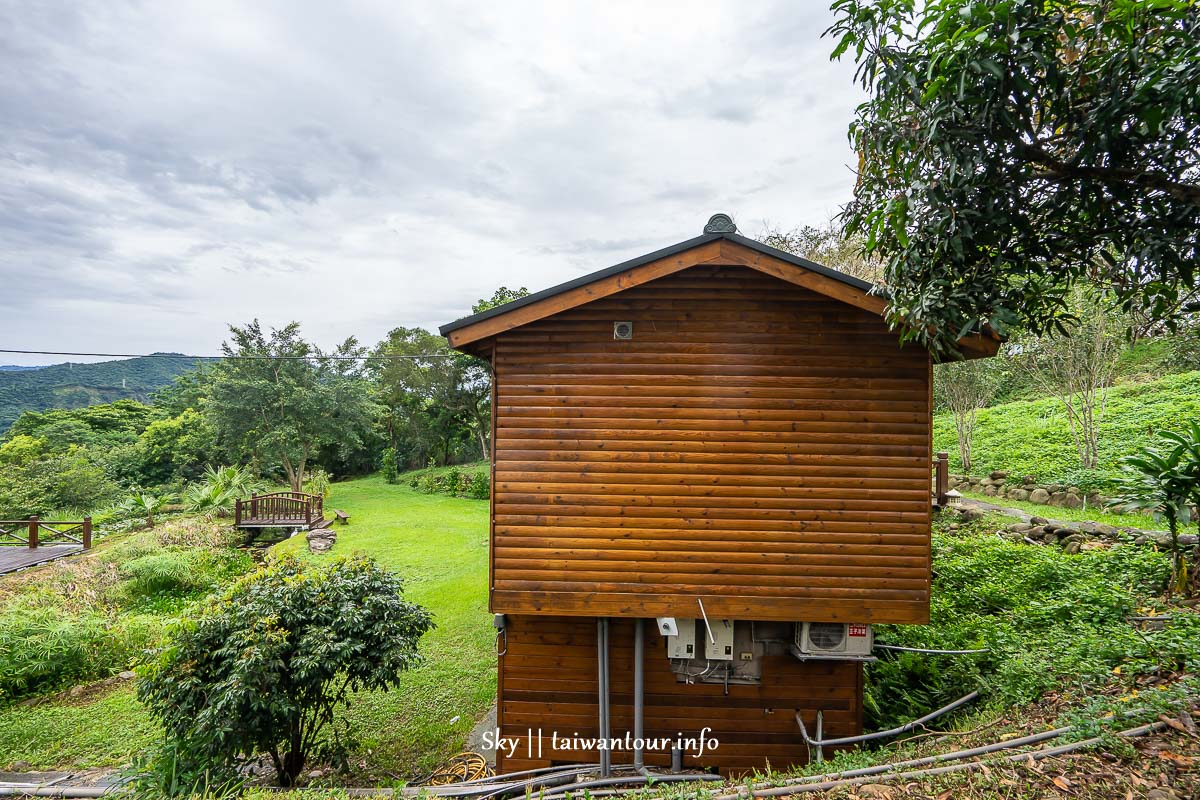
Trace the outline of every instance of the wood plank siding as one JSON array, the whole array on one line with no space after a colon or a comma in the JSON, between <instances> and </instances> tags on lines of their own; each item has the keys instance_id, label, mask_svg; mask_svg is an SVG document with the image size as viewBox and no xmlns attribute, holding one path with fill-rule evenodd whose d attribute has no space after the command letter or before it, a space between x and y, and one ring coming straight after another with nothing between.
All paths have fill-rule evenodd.
<instances>
[{"instance_id":1,"label":"wood plank siding","mask_svg":"<svg viewBox=\"0 0 1200 800\"><path fill-rule=\"evenodd\" d=\"M902 347L877 314L743 265L701 263L501 332L489 340L495 375L493 535L491 605L496 613L695 618L701 599L710 618L892 623L924 623L928 617L931 441L930 358L920 347ZM633 322L632 341L613 340L615 321Z\"/></svg>"},{"instance_id":2,"label":"wood plank siding","mask_svg":"<svg viewBox=\"0 0 1200 800\"><path fill-rule=\"evenodd\" d=\"M697 758L685 747L685 767L715 767L728 774L764 768L767 761L776 769L807 762L807 751L794 718L798 710L812 731L820 708L826 737L855 735L862 731L861 663L841 661L799 661L787 655L765 657L762 684L729 686L680 683L670 669L663 642L652 623L645 628L645 739L696 738L706 726L719 743L716 749ZM497 771L504 772L577 762L597 763L598 751L553 750L552 733L568 737L595 738L598 734L596 622L585 617L509 616L504 654L500 656L497 724L503 737L518 741L515 754L498 753ZM615 738L632 737L633 620L612 620L610 629L611 709L610 735ZM646 765L664 767L670 764L669 746L646 750ZM612 753L613 764L631 764L632 753L623 748Z\"/></svg>"}]
</instances>

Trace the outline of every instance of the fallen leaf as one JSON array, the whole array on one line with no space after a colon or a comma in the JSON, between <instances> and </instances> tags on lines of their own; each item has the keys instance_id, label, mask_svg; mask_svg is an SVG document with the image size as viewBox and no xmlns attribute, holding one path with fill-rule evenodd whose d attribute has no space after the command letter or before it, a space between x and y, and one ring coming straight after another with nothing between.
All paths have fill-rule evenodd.
<instances>
[{"instance_id":1,"label":"fallen leaf","mask_svg":"<svg viewBox=\"0 0 1200 800\"><path fill-rule=\"evenodd\" d=\"M1187 735L1196 736L1193 732L1189 731L1187 727L1180 720L1170 717L1165 714L1160 714L1158 719L1173 729Z\"/></svg>"},{"instance_id":2,"label":"fallen leaf","mask_svg":"<svg viewBox=\"0 0 1200 800\"><path fill-rule=\"evenodd\" d=\"M1052 779L1055 786L1061 790L1065 791L1070 788L1071 784L1067 778L1063 776L1056 776Z\"/></svg>"},{"instance_id":3,"label":"fallen leaf","mask_svg":"<svg viewBox=\"0 0 1200 800\"><path fill-rule=\"evenodd\" d=\"M883 798L883 800L890 800L895 795L896 791L895 787L882 784L866 784L860 787L859 791L865 796L873 798Z\"/></svg>"},{"instance_id":4,"label":"fallen leaf","mask_svg":"<svg viewBox=\"0 0 1200 800\"><path fill-rule=\"evenodd\" d=\"M1194 765L1196 761L1195 757L1180 755L1167 750L1157 752L1157 757L1162 760L1171 762L1182 767L1189 767Z\"/></svg>"},{"instance_id":5,"label":"fallen leaf","mask_svg":"<svg viewBox=\"0 0 1200 800\"><path fill-rule=\"evenodd\" d=\"M948 800L954 794L953 790L947 790L937 795L936 800Z\"/></svg>"}]
</instances>

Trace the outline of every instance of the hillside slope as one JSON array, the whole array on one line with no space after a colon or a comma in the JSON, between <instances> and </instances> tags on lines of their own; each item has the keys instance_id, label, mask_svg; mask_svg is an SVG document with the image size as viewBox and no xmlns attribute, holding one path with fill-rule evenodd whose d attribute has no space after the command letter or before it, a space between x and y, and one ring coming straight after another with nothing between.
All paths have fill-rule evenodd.
<instances>
[{"instance_id":1,"label":"hillside slope","mask_svg":"<svg viewBox=\"0 0 1200 800\"><path fill-rule=\"evenodd\" d=\"M0 433L4 433L23 411L38 411L53 408L76 408L123 399L148 401L150 393L170 383L176 376L193 368L193 360L181 358L138 358L89 364L67 363L26 370L0 370Z\"/></svg>"},{"instance_id":2,"label":"hillside slope","mask_svg":"<svg viewBox=\"0 0 1200 800\"><path fill-rule=\"evenodd\" d=\"M1105 479L1103 475L1083 476L1064 409L1056 398L1042 398L1036 400L1011 402L980 410L974 437L972 474L982 475L994 470L1005 470L1016 476L1033 475L1039 482L1059 482L1080 485ZM1176 428L1185 421L1200 418L1200 370L1171 375L1152 381L1119 385L1110 389L1104 407L1098 414L1100 421L1100 473L1117 473L1119 459L1149 442L1158 431ZM934 449L950 452L951 472L961 471L953 416L946 412L935 416Z\"/></svg>"}]
</instances>

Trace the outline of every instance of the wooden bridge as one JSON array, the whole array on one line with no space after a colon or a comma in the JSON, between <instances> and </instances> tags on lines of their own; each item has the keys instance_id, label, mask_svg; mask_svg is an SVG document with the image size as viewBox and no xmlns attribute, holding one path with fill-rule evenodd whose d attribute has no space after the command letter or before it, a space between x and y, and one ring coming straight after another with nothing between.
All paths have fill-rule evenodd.
<instances>
[{"instance_id":1,"label":"wooden bridge","mask_svg":"<svg viewBox=\"0 0 1200 800\"><path fill-rule=\"evenodd\" d=\"M14 571L54 560L90 549L92 544L92 522L89 516L80 521L44 521L35 516L25 520L0 520L0 574Z\"/></svg>"},{"instance_id":2,"label":"wooden bridge","mask_svg":"<svg viewBox=\"0 0 1200 800\"><path fill-rule=\"evenodd\" d=\"M328 527L329 523L324 517L323 496L299 492L276 492L265 494L254 494L248 499L238 499L235 508L235 528L255 528L278 527L313 529Z\"/></svg>"}]
</instances>

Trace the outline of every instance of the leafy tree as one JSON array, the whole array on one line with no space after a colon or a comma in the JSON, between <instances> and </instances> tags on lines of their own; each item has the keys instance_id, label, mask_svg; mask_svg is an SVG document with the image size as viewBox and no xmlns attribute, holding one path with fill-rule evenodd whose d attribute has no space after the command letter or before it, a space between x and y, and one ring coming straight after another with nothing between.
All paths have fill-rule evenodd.
<instances>
[{"instance_id":1,"label":"leafy tree","mask_svg":"<svg viewBox=\"0 0 1200 800\"><path fill-rule=\"evenodd\" d=\"M381 471L386 483L391 484L397 483L399 473L397 459L397 454L395 448L390 447L384 450L381 461Z\"/></svg>"},{"instance_id":2,"label":"leafy tree","mask_svg":"<svg viewBox=\"0 0 1200 800\"><path fill-rule=\"evenodd\" d=\"M357 358L365 353L351 337L328 356L301 338L298 322L264 333L257 320L243 327L230 326L232 341L221 345L226 359L213 368L211 395L205 409L223 443L254 460L278 459L293 491L301 491L309 463L324 445L344 451L360 446L364 433L372 426L377 410L368 393Z\"/></svg>"},{"instance_id":3,"label":"leafy tree","mask_svg":"<svg viewBox=\"0 0 1200 800\"><path fill-rule=\"evenodd\" d=\"M24 412L8 431L8 436L29 435L46 440L54 451L64 452L72 445L79 445L108 447L124 443L132 443L156 417L155 408L133 400L120 400L115 402L90 406L78 409L55 409L39 412Z\"/></svg>"},{"instance_id":4,"label":"leafy tree","mask_svg":"<svg viewBox=\"0 0 1200 800\"><path fill-rule=\"evenodd\" d=\"M977 413L994 399L1001 383L1002 372L995 359L978 359L974 360L944 363L934 366L934 386L935 396L948 407L954 416L959 453L963 471L969 473L973 466L972 451L973 434Z\"/></svg>"},{"instance_id":5,"label":"leafy tree","mask_svg":"<svg viewBox=\"0 0 1200 800\"><path fill-rule=\"evenodd\" d=\"M363 557L311 566L294 557L285 557L240 580L175 630L171 642L146 667L138 687L139 697L162 723L177 752L193 763L215 762L233 765L266 752L274 764L280 785L293 786L321 741L322 732L355 691L393 689L401 673L419 663L418 641L433 625L429 612L402 599L402 580Z\"/></svg>"},{"instance_id":6,"label":"leafy tree","mask_svg":"<svg viewBox=\"0 0 1200 800\"><path fill-rule=\"evenodd\" d=\"M842 219L849 231L863 234L865 251L882 259L891 296L888 316L905 334L942 352L953 351L957 338L989 326L1005 335L1017 325L1039 334L1062 330L1069 290L1084 280L1103 286L1129 310L1137 304L1168 321L1181 310L1180 299L1197 286L1200 240L1200 7L1191 0L1112 2L1105 0L941 0L835 0L834 58L852 50L858 63L857 78L869 95L850 127L850 137L859 155L858 185Z\"/></svg>"},{"instance_id":7,"label":"leafy tree","mask_svg":"<svg viewBox=\"0 0 1200 800\"><path fill-rule=\"evenodd\" d=\"M443 338L419 328L397 328L375 349L372 360L377 374L377 397L387 410L384 419L392 447L408 450L411 463L420 463L430 456L443 464L450 462L457 448L474 436L485 458L489 450L490 418L490 378L486 362L453 351Z\"/></svg>"},{"instance_id":8,"label":"leafy tree","mask_svg":"<svg viewBox=\"0 0 1200 800\"><path fill-rule=\"evenodd\" d=\"M175 375L191 368L192 362L185 358L136 358L88 364L67 363L20 371L0 371L0 433L16 420L22 412L56 408L80 409L107 400L126 398L147 401L150 393L170 382Z\"/></svg>"},{"instance_id":9,"label":"leafy tree","mask_svg":"<svg viewBox=\"0 0 1200 800\"><path fill-rule=\"evenodd\" d=\"M879 283L882 276L882 265L877 258L863 256L863 237L858 234L846 235L839 226L831 222L820 227L805 226L787 230L766 223L758 236L758 240L774 248L797 255L828 267L873 283Z\"/></svg>"},{"instance_id":10,"label":"leafy tree","mask_svg":"<svg viewBox=\"0 0 1200 800\"><path fill-rule=\"evenodd\" d=\"M153 393L152 397L154 407L165 416L177 416L189 409L202 410L212 392L212 385L215 374L215 363L203 363L175 377L172 382Z\"/></svg>"},{"instance_id":11,"label":"leafy tree","mask_svg":"<svg viewBox=\"0 0 1200 800\"><path fill-rule=\"evenodd\" d=\"M484 298L475 303L472 308L472 314L478 314L529 295L528 288L522 287L514 290L503 286L496 290L491 298Z\"/></svg>"},{"instance_id":12,"label":"leafy tree","mask_svg":"<svg viewBox=\"0 0 1200 800\"><path fill-rule=\"evenodd\" d=\"M143 457L142 475L144 480L154 484L163 484L175 479L193 480L199 477L205 464L214 458L217 449L215 432L201 413L190 408L177 415L150 423L142 433L138 441Z\"/></svg>"},{"instance_id":13,"label":"leafy tree","mask_svg":"<svg viewBox=\"0 0 1200 800\"><path fill-rule=\"evenodd\" d=\"M1173 563L1171 590L1185 593L1189 585L1189 571L1187 562L1179 542L1179 527L1191 521L1192 507L1200 503L1200 425L1192 420L1182 432L1166 431L1159 433L1157 444L1142 448L1140 452L1126 457L1121 461L1123 472L1120 494L1112 501L1127 508L1148 510L1166 521L1172 540L1171 547Z\"/></svg>"},{"instance_id":14,"label":"leafy tree","mask_svg":"<svg viewBox=\"0 0 1200 800\"><path fill-rule=\"evenodd\" d=\"M38 460L48 455L49 444L46 440L25 434L18 434L10 437L0 447L0 465L19 465Z\"/></svg>"},{"instance_id":15,"label":"leafy tree","mask_svg":"<svg viewBox=\"0 0 1200 800\"><path fill-rule=\"evenodd\" d=\"M1077 289L1069 296L1068 305L1076 322L1063 332L1020 340L1015 349L1020 353L1015 363L1043 394L1057 397L1065 410L1069 428L1083 468L1095 469L1099 461L1099 427L1098 412L1102 409L1108 387L1115 378L1118 360L1125 344L1120 332L1125 324L1120 316L1106 312L1095 294L1084 289Z\"/></svg>"},{"instance_id":16,"label":"leafy tree","mask_svg":"<svg viewBox=\"0 0 1200 800\"><path fill-rule=\"evenodd\" d=\"M89 449L74 446L61 453L52 452L45 441L22 435L14 437L0 447L0 519L21 519L33 515L44 515L49 512L70 509L89 510L108 503L118 495L119 489L108 477L98 455Z\"/></svg>"}]
</instances>

